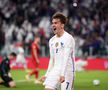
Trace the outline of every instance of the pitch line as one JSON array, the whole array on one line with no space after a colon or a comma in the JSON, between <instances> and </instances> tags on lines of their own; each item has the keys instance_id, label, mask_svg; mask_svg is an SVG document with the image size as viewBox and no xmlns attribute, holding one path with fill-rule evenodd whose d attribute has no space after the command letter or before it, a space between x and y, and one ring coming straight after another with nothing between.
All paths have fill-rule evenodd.
<instances>
[{"instance_id":1,"label":"pitch line","mask_svg":"<svg viewBox=\"0 0 108 90\"><path fill-rule=\"evenodd\" d=\"M30 79L29 81L24 79L23 80L19 80L15 81L16 83L23 82L29 82L34 81L34 79Z\"/></svg>"}]
</instances>

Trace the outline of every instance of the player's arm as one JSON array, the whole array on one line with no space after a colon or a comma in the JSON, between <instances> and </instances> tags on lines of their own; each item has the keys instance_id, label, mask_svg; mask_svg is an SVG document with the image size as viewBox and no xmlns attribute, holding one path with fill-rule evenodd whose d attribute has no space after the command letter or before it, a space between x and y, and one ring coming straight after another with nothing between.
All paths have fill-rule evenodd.
<instances>
[{"instance_id":1,"label":"player's arm","mask_svg":"<svg viewBox=\"0 0 108 90\"><path fill-rule=\"evenodd\" d=\"M70 56L73 51L74 51L75 45L74 39L70 38L68 41L67 43L66 41L66 43L63 50L63 57L62 64L61 73L61 77L65 75L65 72L68 60L69 56L69 54Z\"/></svg>"},{"instance_id":2,"label":"player's arm","mask_svg":"<svg viewBox=\"0 0 108 90\"><path fill-rule=\"evenodd\" d=\"M6 76L8 76L8 71L7 73L6 68L9 69L7 64L4 60L1 65L1 69L2 73Z\"/></svg>"},{"instance_id":3,"label":"player's arm","mask_svg":"<svg viewBox=\"0 0 108 90\"><path fill-rule=\"evenodd\" d=\"M45 76L47 76L49 72L52 68L54 64L54 53L50 43L49 41L50 53L50 58L48 68L46 73Z\"/></svg>"},{"instance_id":4,"label":"player's arm","mask_svg":"<svg viewBox=\"0 0 108 90\"><path fill-rule=\"evenodd\" d=\"M49 43L50 51L50 58L48 68L46 73L44 77L43 75L40 79L40 81L45 81L46 78L48 74L51 70L52 69L54 64L53 59L53 51L50 45L50 41Z\"/></svg>"},{"instance_id":5,"label":"player's arm","mask_svg":"<svg viewBox=\"0 0 108 90\"><path fill-rule=\"evenodd\" d=\"M41 82L45 81L45 80L47 76L51 70L53 66L53 58L51 58L51 54L50 53L50 58L48 68L45 75L40 78L40 81L43 81Z\"/></svg>"},{"instance_id":6,"label":"player's arm","mask_svg":"<svg viewBox=\"0 0 108 90\"><path fill-rule=\"evenodd\" d=\"M38 54L34 45L33 44L32 50L33 48L33 52L36 62L36 63L40 63L39 62Z\"/></svg>"},{"instance_id":7,"label":"player's arm","mask_svg":"<svg viewBox=\"0 0 108 90\"><path fill-rule=\"evenodd\" d=\"M8 76L11 77L12 77L11 73L9 71Z\"/></svg>"}]
</instances>

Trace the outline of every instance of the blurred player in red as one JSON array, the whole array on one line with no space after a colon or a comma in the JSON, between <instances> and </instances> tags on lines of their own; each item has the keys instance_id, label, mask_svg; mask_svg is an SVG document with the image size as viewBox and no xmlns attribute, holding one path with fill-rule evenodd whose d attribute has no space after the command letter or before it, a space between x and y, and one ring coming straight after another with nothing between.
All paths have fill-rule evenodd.
<instances>
[{"instance_id":1,"label":"blurred player in red","mask_svg":"<svg viewBox=\"0 0 108 90\"><path fill-rule=\"evenodd\" d=\"M38 36L36 36L33 43L32 42L31 48L32 62L34 66L34 69L30 72L28 72L30 73L26 75L26 79L29 80L30 80L30 76L35 75L36 81L35 79L35 83L39 83L38 79L39 71L39 66L38 68L39 64L40 61L39 61L40 47L40 37Z\"/></svg>"}]
</instances>

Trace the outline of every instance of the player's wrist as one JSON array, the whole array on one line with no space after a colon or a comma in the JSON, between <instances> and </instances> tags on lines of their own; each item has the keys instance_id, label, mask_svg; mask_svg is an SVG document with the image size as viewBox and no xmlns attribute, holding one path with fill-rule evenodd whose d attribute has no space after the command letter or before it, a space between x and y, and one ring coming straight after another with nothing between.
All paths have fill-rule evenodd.
<instances>
[{"instance_id":1,"label":"player's wrist","mask_svg":"<svg viewBox=\"0 0 108 90\"><path fill-rule=\"evenodd\" d=\"M64 76L60 76L60 81L62 84L65 80L65 77Z\"/></svg>"},{"instance_id":2,"label":"player's wrist","mask_svg":"<svg viewBox=\"0 0 108 90\"><path fill-rule=\"evenodd\" d=\"M65 76L65 74L63 73L61 73L61 76Z\"/></svg>"}]
</instances>

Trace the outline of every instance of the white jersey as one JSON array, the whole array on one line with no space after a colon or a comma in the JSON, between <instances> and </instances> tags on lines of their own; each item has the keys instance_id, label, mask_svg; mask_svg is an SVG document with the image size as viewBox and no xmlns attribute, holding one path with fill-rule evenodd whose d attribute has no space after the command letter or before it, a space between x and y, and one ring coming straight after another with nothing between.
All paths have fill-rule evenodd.
<instances>
[{"instance_id":1,"label":"white jersey","mask_svg":"<svg viewBox=\"0 0 108 90\"><path fill-rule=\"evenodd\" d=\"M18 47L18 54L16 60L17 63L26 63L26 61L24 55L24 49L22 47Z\"/></svg>"},{"instance_id":2,"label":"white jersey","mask_svg":"<svg viewBox=\"0 0 108 90\"><path fill-rule=\"evenodd\" d=\"M18 53L20 54L24 54L24 49L22 47L18 47Z\"/></svg>"},{"instance_id":3,"label":"white jersey","mask_svg":"<svg viewBox=\"0 0 108 90\"><path fill-rule=\"evenodd\" d=\"M48 69L45 76L46 76L51 73L57 72L60 73L56 75L64 76L66 76L64 75L68 72L66 71L70 72L74 72L74 63L75 55L74 57L75 50L74 52L75 47L75 43L74 39L69 33L65 32L64 33L61 37L57 37L56 35L51 38L49 42L50 52L50 59Z\"/></svg>"},{"instance_id":4,"label":"white jersey","mask_svg":"<svg viewBox=\"0 0 108 90\"><path fill-rule=\"evenodd\" d=\"M21 47L19 47L17 48L18 52L16 59L16 61L11 64L11 67L15 66L22 67L22 66L26 69L27 69L27 65L26 60L24 54L24 49Z\"/></svg>"}]
</instances>

